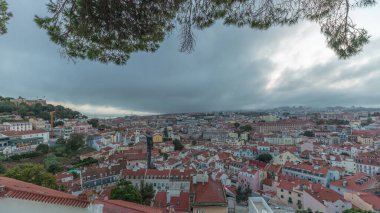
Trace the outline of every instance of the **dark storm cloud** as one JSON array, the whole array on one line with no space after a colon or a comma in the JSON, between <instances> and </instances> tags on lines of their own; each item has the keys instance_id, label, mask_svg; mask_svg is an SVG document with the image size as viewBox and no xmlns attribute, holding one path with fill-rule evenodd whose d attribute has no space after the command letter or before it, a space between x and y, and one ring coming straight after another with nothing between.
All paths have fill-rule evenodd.
<instances>
[{"instance_id":1,"label":"dark storm cloud","mask_svg":"<svg viewBox=\"0 0 380 213\"><path fill-rule=\"evenodd\" d=\"M111 106L130 110L159 113L249 109L253 108L286 105L344 105L361 104L376 105L380 95L370 92L379 88L378 81L379 55L374 54L380 46L380 41L373 41L360 56L353 58L353 62L366 59L365 63L355 67L347 67L352 61L340 61L334 58L323 64L316 64L305 69L285 70L274 89L267 90L268 77L278 65L270 56L261 56L262 52L276 47L282 39L292 35L294 30L303 26L274 28L267 31L258 31L217 25L205 31L197 32L197 44L194 52L190 54L178 53L178 34L173 32L156 53L137 53L132 55L131 59L126 66L107 65L86 61L79 61L75 64L60 56L58 47L49 41L44 31L38 29L32 21L34 15L44 13L44 1L24 1L9 2L14 16L9 25L9 33L0 38L0 95L19 97L19 95L30 98L46 96L48 100L74 103L78 105L87 104L98 106ZM353 79L361 79L356 88L343 89L331 87L334 83ZM374 78L364 78L372 74Z\"/></svg>"}]
</instances>

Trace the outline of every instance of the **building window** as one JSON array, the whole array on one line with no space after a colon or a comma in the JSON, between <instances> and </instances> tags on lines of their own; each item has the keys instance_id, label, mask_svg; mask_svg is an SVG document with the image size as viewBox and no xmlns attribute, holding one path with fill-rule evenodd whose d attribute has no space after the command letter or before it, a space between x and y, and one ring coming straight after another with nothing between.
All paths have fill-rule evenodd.
<instances>
[{"instance_id":1,"label":"building window","mask_svg":"<svg viewBox=\"0 0 380 213\"><path fill-rule=\"evenodd\" d=\"M292 204L292 199L293 198L289 197L288 202L290 204Z\"/></svg>"}]
</instances>

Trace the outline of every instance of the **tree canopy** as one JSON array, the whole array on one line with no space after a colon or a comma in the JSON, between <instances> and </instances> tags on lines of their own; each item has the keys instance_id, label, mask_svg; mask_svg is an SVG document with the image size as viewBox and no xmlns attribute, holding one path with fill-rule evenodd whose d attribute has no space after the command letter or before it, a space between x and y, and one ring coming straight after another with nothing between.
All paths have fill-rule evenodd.
<instances>
[{"instance_id":1,"label":"tree canopy","mask_svg":"<svg viewBox=\"0 0 380 213\"><path fill-rule=\"evenodd\" d=\"M260 154L256 159L256 160L261 161L267 163L269 163L272 159L272 155L271 155L267 153L263 153L265 154Z\"/></svg>"},{"instance_id":2,"label":"tree canopy","mask_svg":"<svg viewBox=\"0 0 380 213\"><path fill-rule=\"evenodd\" d=\"M69 139L66 142L66 149L69 151L76 151L80 148L84 146L85 142L84 141L83 135L73 133L75 134L71 134Z\"/></svg>"},{"instance_id":3,"label":"tree canopy","mask_svg":"<svg viewBox=\"0 0 380 213\"><path fill-rule=\"evenodd\" d=\"M181 151L184 147L182 143L177 139L175 139L174 141L173 139L174 149L174 150L179 151Z\"/></svg>"},{"instance_id":4,"label":"tree canopy","mask_svg":"<svg viewBox=\"0 0 380 213\"><path fill-rule=\"evenodd\" d=\"M240 131L245 132L250 132L252 130L252 126L248 124L247 125L241 126L240 127Z\"/></svg>"},{"instance_id":5,"label":"tree canopy","mask_svg":"<svg viewBox=\"0 0 380 213\"><path fill-rule=\"evenodd\" d=\"M95 118L91 119L90 119L86 122L91 125L93 126L91 127L98 128L99 126L99 119Z\"/></svg>"},{"instance_id":6,"label":"tree canopy","mask_svg":"<svg viewBox=\"0 0 380 213\"><path fill-rule=\"evenodd\" d=\"M139 0L125 1L81 0L51 0L47 5L49 14L44 17L36 15L34 20L40 28L46 30L51 40L62 48L62 53L72 59L87 59L99 61L105 63L125 64L132 53L140 51L155 52L163 41L175 28L179 28L181 33L180 52L191 52L195 46L194 29L204 29L213 25L216 21L220 20L226 25L231 25L241 27L245 26L255 29L264 30L274 26L295 24L302 20L308 20L320 24L321 32L325 35L328 46L333 49L340 58L347 58L358 53L369 40L369 36L366 30L356 26L350 17L351 11L357 8L361 8L376 5L376 0L274 0L264 0L260 1L250 0L243 1L239 0L168 0L146 1ZM0 0L0 34L6 31L5 26L11 15L8 11L5 0Z\"/></svg>"},{"instance_id":7,"label":"tree canopy","mask_svg":"<svg viewBox=\"0 0 380 213\"><path fill-rule=\"evenodd\" d=\"M45 169L49 172L54 174L58 172L63 171L64 168L62 162L63 158L62 157L58 157L52 153L50 153L45 157L43 161Z\"/></svg>"},{"instance_id":8,"label":"tree canopy","mask_svg":"<svg viewBox=\"0 0 380 213\"><path fill-rule=\"evenodd\" d=\"M130 181L121 180L118 184L116 188L112 189L110 197L112 199L118 199L132 202L139 203L141 204L143 201L143 199L140 193L133 185Z\"/></svg>"},{"instance_id":9,"label":"tree canopy","mask_svg":"<svg viewBox=\"0 0 380 213\"><path fill-rule=\"evenodd\" d=\"M11 101L12 98L1 98L0 101L0 113L15 113L19 114L23 117L29 116L33 116L44 119L45 120L50 120L50 113L51 111L55 111L55 118L60 119L68 118L70 119L79 117L81 114L80 112L71 110L60 105L55 106L50 104L44 105L37 103L32 105L28 105L24 103L17 104Z\"/></svg>"},{"instance_id":10,"label":"tree canopy","mask_svg":"<svg viewBox=\"0 0 380 213\"><path fill-rule=\"evenodd\" d=\"M309 130L308 130L304 132L303 135L309 137L314 137L315 135L315 133Z\"/></svg>"},{"instance_id":11,"label":"tree canopy","mask_svg":"<svg viewBox=\"0 0 380 213\"><path fill-rule=\"evenodd\" d=\"M49 146L46 144L40 144L36 147L36 151L39 152L44 153L42 154L47 154L49 151Z\"/></svg>"},{"instance_id":12,"label":"tree canopy","mask_svg":"<svg viewBox=\"0 0 380 213\"><path fill-rule=\"evenodd\" d=\"M6 25L8 21L12 16L12 14L8 11L8 7L7 2L4 1L6 0L0 0L0 35L1 35L7 32L7 30Z\"/></svg>"},{"instance_id":13,"label":"tree canopy","mask_svg":"<svg viewBox=\"0 0 380 213\"><path fill-rule=\"evenodd\" d=\"M236 201L239 203L242 202L246 202L251 195L252 194L252 190L248 187L244 189L240 186L238 186L237 191L236 197Z\"/></svg>"},{"instance_id":14,"label":"tree canopy","mask_svg":"<svg viewBox=\"0 0 380 213\"><path fill-rule=\"evenodd\" d=\"M140 183L140 193L142 197L143 201L145 204L150 205L151 200L154 198L155 192L154 188L152 184L144 183L142 180Z\"/></svg>"},{"instance_id":15,"label":"tree canopy","mask_svg":"<svg viewBox=\"0 0 380 213\"><path fill-rule=\"evenodd\" d=\"M22 164L14 167L8 170L5 175L7 177L16 179L22 181L27 182L46 187L54 189L58 189L59 188L57 184L56 185L56 180L54 176L46 171L45 170L43 166L39 164L32 164L28 163L26 164Z\"/></svg>"},{"instance_id":16,"label":"tree canopy","mask_svg":"<svg viewBox=\"0 0 380 213\"><path fill-rule=\"evenodd\" d=\"M6 171L6 169L4 165L0 162L0 174L4 174Z\"/></svg>"}]
</instances>

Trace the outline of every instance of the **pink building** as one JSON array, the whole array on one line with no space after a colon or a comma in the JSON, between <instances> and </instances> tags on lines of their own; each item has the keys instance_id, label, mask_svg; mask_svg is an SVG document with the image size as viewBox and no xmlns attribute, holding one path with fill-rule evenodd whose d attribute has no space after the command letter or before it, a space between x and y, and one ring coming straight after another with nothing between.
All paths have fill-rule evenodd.
<instances>
[{"instance_id":1,"label":"pink building","mask_svg":"<svg viewBox=\"0 0 380 213\"><path fill-rule=\"evenodd\" d=\"M73 125L72 128L74 132L74 133L81 134L85 134L91 131L93 127L90 125L86 123L77 123Z\"/></svg>"},{"instance_id":2,"label":"pink building","mask_svg":"<svg viewBox=\"0 0 380 213\"><path fill-rule=\"evenodd\" d=\"M244 167L241 170L238 174L238 187L239 185L242 189L246 189L248 187L254 192L259 190L262 188L260 187L261 179L265 178L263 176L263 172L260 171L262 170L259 170Z\"/></svg>"}]
</instances>

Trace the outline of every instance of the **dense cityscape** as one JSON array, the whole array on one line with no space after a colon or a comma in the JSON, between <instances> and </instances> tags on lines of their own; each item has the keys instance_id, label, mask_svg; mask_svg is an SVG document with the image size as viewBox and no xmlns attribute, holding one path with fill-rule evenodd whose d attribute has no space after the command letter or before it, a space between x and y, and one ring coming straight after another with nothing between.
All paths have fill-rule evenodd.
<instances>
[{"instance_id":1,"label":"dense cityscape","mask_svg":"<svg viewBox=\"0 0 380 213\"><path fill-rule=\"evenodd\" d=\"M380 92L380 27L380 6L377 0L74 0L0 0L0 213L380 213Z\"/></svg>"},{"instance_id":2,"label":"dense cityscape","mask_svg":"<svg viewBox=\"0 0 380 213\"><path fill-rule=\"evenodd\" d=\"M145 116L132 115L110 118L89 118L78 112L59 106L54 106L41 99L34 100L0 97L0 140L1 158L0 197L10 199L6 205L18 205L23 210L34 202L44 202L38 208L53 209L57 204L66 212L197 212L332 212L380 212L380 109L356 107L331 107L327 108L297 107L282 107L273 109L252 111L165 114Z\"/></svg>"}]
</instances>

